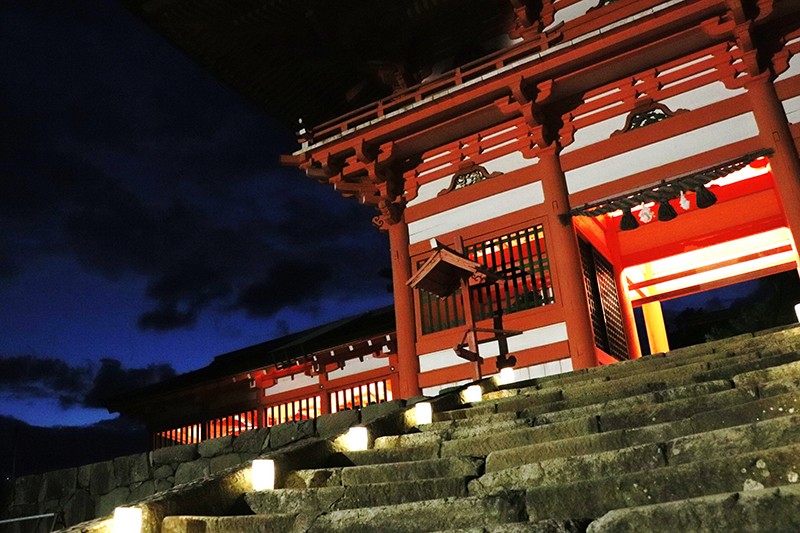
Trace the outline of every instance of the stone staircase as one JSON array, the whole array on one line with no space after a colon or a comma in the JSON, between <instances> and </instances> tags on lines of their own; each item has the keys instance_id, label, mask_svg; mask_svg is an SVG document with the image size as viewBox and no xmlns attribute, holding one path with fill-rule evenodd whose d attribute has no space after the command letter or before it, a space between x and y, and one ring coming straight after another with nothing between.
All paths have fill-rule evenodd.
<instances>
[{"instance_id":1,"label":"stone staircase","mask_svg":"<svg viewBox=\"0 0 800 533\"><path fill-rule=\"evenodd\" d=\"M800 327L742 336L612 365L497 387L492 380L482 381L483 401L465 405L458 390L434 399L434 423L416 426L409 409L370 427L375 439L370 450L349 452L332 441L299 443L275 459L281 471L279 490L257 492L207 491L199 484L194 488L212 507L174 503L194 489L176 487L172 495L148 504L152 528L167 533L324 532L644 532L651 531L800 532Z\"/></svg>"}]
</instances>

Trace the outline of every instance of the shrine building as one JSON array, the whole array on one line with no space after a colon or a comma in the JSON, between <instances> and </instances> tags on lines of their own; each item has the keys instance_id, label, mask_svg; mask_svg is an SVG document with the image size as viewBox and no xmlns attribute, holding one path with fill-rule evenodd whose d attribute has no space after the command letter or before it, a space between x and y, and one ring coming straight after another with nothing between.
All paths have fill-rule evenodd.
<instances>
[{"instance_id":1,"label":"shrine building","mask_svg":"<svg viewBox=\"0 0 800 533\"><path fill-rule=\"evenodd\" d=\"M349 200L376 207L375 230L389 233L395 305L218 357L211 366L119 400L109 408L148 419L159 446L202 439L388 400L436 394L442 389L513 368L516 381L641 357L633 309L642 308L650 352L669 350L660 302L786 271L799 270L800 217L800 4L794 0L403 0L392 2L309 0L251 0L230 5L212 0L123 0L134 12L212 73L298 131L298 149L282 159ZM174 405L153 418L153 405Z\"/></svg>"}]
</instances>

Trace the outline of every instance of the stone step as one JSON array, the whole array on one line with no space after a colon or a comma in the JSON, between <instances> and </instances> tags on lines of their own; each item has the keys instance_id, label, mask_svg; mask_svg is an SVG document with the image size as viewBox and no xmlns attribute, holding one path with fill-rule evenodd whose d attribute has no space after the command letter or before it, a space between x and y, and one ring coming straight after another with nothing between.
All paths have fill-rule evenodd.
<instances>
[{"instance_id":1,"label":"stone step","mask_svg":"<svg viewBox=\"0 0 800 533\"><path fill-rule=\"evenodd\" d=\"M267 515L217 516L168 516L163 519L160 533L286 533L295 530L295 524L296 518L294 514L273 514Z\"/></svg>"},{"instance_id":2,"label":"stone step","mask_svg":"<svg viewBox=\"0 0 800 533\"><path fill-rule=\"evenodd\" d=\"M648 426L605 432L555 441L541 442L494 450L486 458L486 472L493 472L536 461L561 457L585 455L651 443L665 442L687 436L700 434L720 429L782 417L787 417L794 420L796 411L791 411L795 398L787 398L783 395L717 410L697 414L685 419ZM460 451L462 455L470 455L471 444L465 439L460 447L451 446L448 451ZM474 445L475 451L483 451L489 443L480 442Z\"/></svg>"},{"instance_id":3,"label":"stone step","mask_svg":"<svg viewBox=\"0 0 800 533\"><path fill-rule=\"evenodd\" d=\"M629 376L618 380L572 386L555 392L561 393L546 395L526 394L514 400L493 401L458 410L439 413L440 419L456 418L463 419L476 415L489 416L494 412L523 411L526 418L543 413L595 404L699 383L725 380L729 380L738 375L785 365L800 361L800 353L787 353L742 361L726 360L725 364L695 363L675 368Z\"/></svg>"},{"instance_id":4,"label":"stone step","mask_svg":"<svg viewBox=\"0 0 800 533\"><path fill-rule=\"evenodd\" d=\"M795 533L800 530L800 485L785 485L776 487L719 494L660 504L632 507L610 511L588 526L587 533L629 533L649 531L663 531L665 524L675 531L707 532L722 531L729 533Z\"/></svg>"},{"instance_id":5,"label":"stone step","mask_svg":"<svg viewBox=\"0 0 800 533\"><path fill-rule=\"evenodd\" d=\"M329 459L331 466L352 466L373 465L385 463L398 463L440 458L440 442L431 443L407 447L393 448L372 449L357 451L346 451L335 454Z\"/></svg>"},{"instance_id":6,"label":"stone step","mask_svg":"<svg viewBox=\"0 0 800 533\"><path fill-rule=\"evenodd\" d=\"M541 486L525 490L529 520L541 520L547 518L563 519L575 517L599 517L611 510L686 499L705 495L761 489L790 484L798 479L800 444L795 445L718 458L620 475L564 484Z\"/></svg>"},{"instance_id":7,"label":"stone step","mask_svg":"<svg viewBox=\"0 0 800 533\"><path fill-rule=\"evenodd\" d=\"M562 457L546 460L536 460L518 466L491 472L471 481L468 486L470 495L486 495L509 489L519 490L542 485L575 482L587 479L621 475L628 473L716 458L722 455L733 455L752 452L766 448L776 448L800 442L800 419L793 417L783 417L769 420L682 437L665 442L653 443L584 455Z\"/></svg>"},{"instance_id":8,"label":"stone step","mask_svg":"<svg viewBox=\"0 0 800 533\"><path fill-rule=\"evenodd\" d=\"M591 520L587 519L581 519L557 520L549 519L536 522L525 522L509 523L496 526L477 527L442 530L434 533L581 533L585 532Z\"/></svg>"},{"instance_id":9,"label":"stone step","mask_svg":"<svg viewBox=\"0 0 800 533\"><path fill-rule=\"evenodd\" d=\"M384 506L450 497L465 497L467 493L467 477L452 477L347 486L338 486L302 489L280 489L245 493L245 501L256 514L267 514L277 509L284 513L313 516L338 510Z\"/></svg>"},{"instance_id":10,"label":"stone step","mask_svg":"<svg viewBox=\"0 0 800 533\"><path fill-rule=\"evenodd\" d=\"M524 498L518 493L509 492L501 495L482 497L449 498L370 508L335 511L318 517L308 529L308 533L383 533L389 531L393 533L422 533L450 529L500 526L506 524L526 521Z\"/></svg>"},{"instance_id":11,"label":"stone step","mask_svg":"<svg viewBox=\"0 0 800 533\"><path fill-rule=\"evenodd\" d=\"M475 458L461 457L449 457L441 459L434 459L401 463L389 463L351 467L293 471L287 475L284 488L300 489L321 487L362 485L364 484L416 480L447 477L477 477L483 469L483 461Z\"/></svg>"}]
</instances>

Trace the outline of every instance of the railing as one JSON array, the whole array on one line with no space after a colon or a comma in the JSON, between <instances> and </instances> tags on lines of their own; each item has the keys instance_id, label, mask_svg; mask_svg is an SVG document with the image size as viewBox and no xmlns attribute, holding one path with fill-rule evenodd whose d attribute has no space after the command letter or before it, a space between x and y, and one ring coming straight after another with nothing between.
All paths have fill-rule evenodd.
<instances>
[{"instance_id":1,"label":"railing","mask_svg":"<svg viewBox=\"0 0 800 533\"><path fill-rule=\"evenodd\" d=\"M331 414L343 410L357 409L368 405L390 401L393 399L391 380L388 378L367 384L363 384L331 392L330 395L330 402Z\"/></svg>"},{"instance_id":2,"label":"railing","mask_svg":"<svg viewBox=\"0 0 800 533\"><path fill-rule=\"evenodd\" d=\"M298 421L316 418L322 413L321 402L321 396L316 396L299 399L271 406L265 407L265 425L268 427L275 425L293 421Z\"/></svg>"},{"instance_id":3,"label":"railing","mask_svg":"<svg viewBox=\"0 0 800 533\"><path fill-rule=\"evenodd\" d=\"M245 431L259 427L258 411L253 409L199 423L190 424L182 427L159 431L154 434L153 445L155 449L181 444L195 444L204 440L217 438L229 435L237 435Z\"/></svg>"}]
</instances>

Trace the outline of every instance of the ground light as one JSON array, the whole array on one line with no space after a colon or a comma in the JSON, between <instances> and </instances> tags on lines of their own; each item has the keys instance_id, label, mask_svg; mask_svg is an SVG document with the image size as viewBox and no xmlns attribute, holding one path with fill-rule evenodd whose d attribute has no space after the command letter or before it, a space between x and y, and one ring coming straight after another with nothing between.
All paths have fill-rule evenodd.
<instances>
[{"instance_id":1,"label":"ground light","mask_svg":"<svg viewBox=\"0 0 800 533\"><path fill-rule=\"evenodd\" d=\"M466 403L474 403L482 401L482 388L478 385L471 385L465 389L464 394L464 399Z\"/></svg>"},{"instance_id":2,"label":"ground light","mask_svg":"<svg viewBox=\"0 0 800 533\"><path fill-rule=\"evenodd\" d=\"M360 451L367 450L369 441L367 427L356 426L349 429L345 436L345 442L349 451Z\"/></svg>"},{"instance_id":3,"label":"ground light","mask_svg":"<svg viewBox=\"0 0 800 533\"><path fill-rule=\"evenodd\" d=\"M800 322L800 303L799 303L795 305L794 308L798 322Z\"/></svg>"},{"instance_id":4,"label":"ground light","mask_svg":"<svg viewBox=\"0 0 800 533\"><path fill-rule=\"evenodd\" d=\"M138 507L118 507L114 510L112 522L112 533L141 533L142 527L142 509Z\"/></svg>"},{"instance_id":5,"label":"ground light","mask_svg":"<svg viewBox=\"0 0 800 533\"><path fill-rule=\"evenodd\" d=\"M515 370L511 367L505 367L500 370L499 377L499 385L507 385L516 381L516 375Z\"/></svg>"},{"instance_id":6,"label":"ground light","mask_svg":"<svg viewBox=\"0 0 800 533\"><path fill-rule=\"evenodd\" d=\"M273 490L275 487L275 464L273 460L269 459L255 459L252 464L251 474L252 480L252 487L254 491L258 491Z\"/></svg>"},{"instance_id":7,"label":"ground light","mask_svg":"<svg viewBox=\"0 0 800 533\"><path fill-rule=\"evenodd\" d=\"M416 404L415 405L415 417L417 426L424 424L432 424L432 405L428 402L421 402Z\"/></svg>"}]
</instances>

